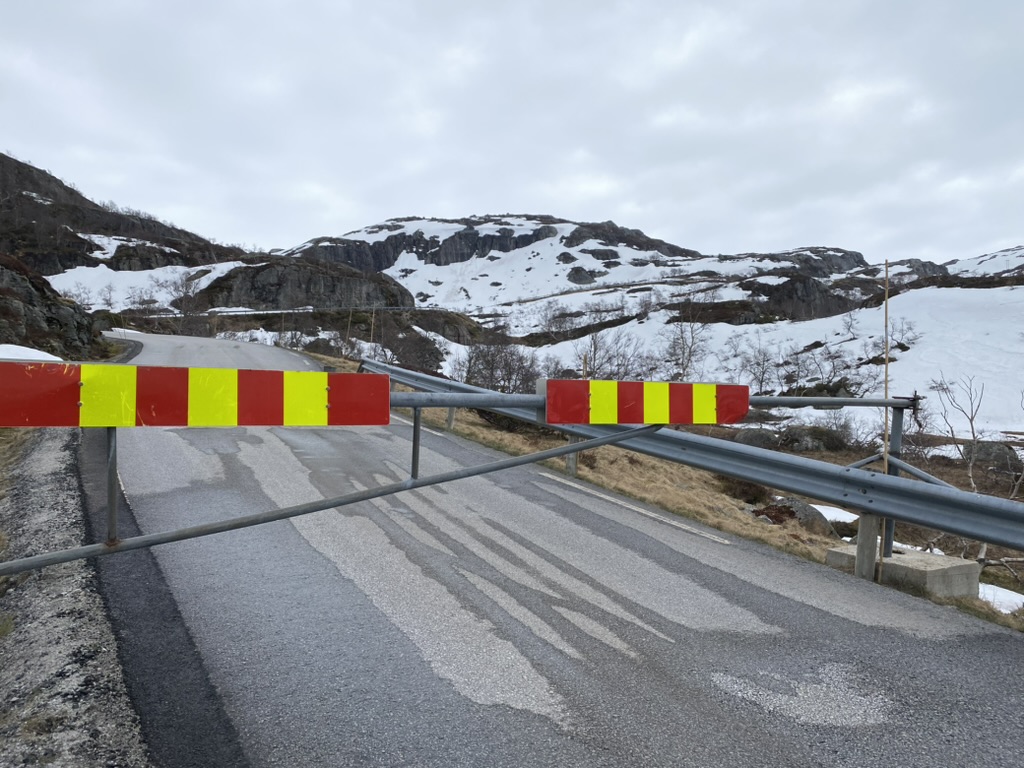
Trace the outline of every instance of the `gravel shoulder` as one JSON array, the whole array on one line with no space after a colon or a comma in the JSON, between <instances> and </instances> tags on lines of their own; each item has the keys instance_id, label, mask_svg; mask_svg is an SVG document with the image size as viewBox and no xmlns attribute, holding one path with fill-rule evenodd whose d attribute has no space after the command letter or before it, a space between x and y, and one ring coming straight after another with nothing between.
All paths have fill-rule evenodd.
<instances>
[{"instance_id":1,"label":"gravel shoulder","mask_svg":"<svg viewBox=\"0 0 1024 768\"><path fill-rule=\"evenodd\" d=\"M0 613L13 621L12 631L0 639L0 766L36 765L133 767L153 765L141 736L139 721L129 699L113 633L96 581L93 564L77 560L13 578L13 587L0 597ZM9 493L0 500L0 526L9 540L8 559L81 545L84 540L83 503L76 464L80 430L35 430L8 480Z\"/></svg>"}]
</instances>

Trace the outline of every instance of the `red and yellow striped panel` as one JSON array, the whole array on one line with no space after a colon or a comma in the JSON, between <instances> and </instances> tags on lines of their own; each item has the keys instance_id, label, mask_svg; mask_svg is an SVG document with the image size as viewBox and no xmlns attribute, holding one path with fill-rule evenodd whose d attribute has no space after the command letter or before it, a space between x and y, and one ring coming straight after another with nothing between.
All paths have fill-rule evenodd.
<instances>
[{"instance_id":1,"label":"red and yellow striped panel","mask_svg":"<svg viewBox=\"0 0 1024 768\"><path fill-rule=\"evenodd\" d=\"M387 375L201 368L144 367L82 364L0 362L0 427L108 427L163 426L190 427L387 425L390 420L390 381Z\"/></svg>"},{"instance_id":2,"label":"red and yellow striped panel","mask_svg":"<svg viewBox=\"0 0 1024 768\"><path fill-rule=\"evenodd\" d=\"M733 423L742 420L749 410L749 388L740 385L664 382L625 382L594 380L547 380L546 385L547 422L551 424L710 424Z\"/></svg>"}]
</instances>

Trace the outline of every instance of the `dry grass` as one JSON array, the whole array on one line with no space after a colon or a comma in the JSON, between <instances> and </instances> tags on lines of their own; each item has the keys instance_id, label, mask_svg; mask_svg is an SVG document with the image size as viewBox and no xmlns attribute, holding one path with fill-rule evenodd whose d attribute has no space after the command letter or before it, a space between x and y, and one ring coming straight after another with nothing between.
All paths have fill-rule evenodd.
<instances>
[{"instance_id":1,"label":"dry grass","mask_svg":"<svg viewBox=\"0 0 1024 768\"><path fill-rule=\"evenodd\" d=\"M8 484L12 475L11 469L20 456L22 447L27 439L28 434L25 430L13 429L0 429L0 499L5 497L9 490ZM13 618L9 615L0 613L0 639L13 632ZM8 542L4 532L0 529L0 560L5 559L8 546ZM9 577L0 577L0 598L5 594L10 583Z\"/></svg>"},{"instance_id":2,"label":"dry grass","mask_svg":"<svg viewBox=\"0 0 1024 768\"><path fill-rule=\"evenodd\" d=\"M976 598L961 597L959 598L930 598L935 602L942 605L950 605L961 611L982 619L1024 633L1024 607L1012 613L1008 614L1003 613L986 601Z\"/></svg>"}]
</instances>

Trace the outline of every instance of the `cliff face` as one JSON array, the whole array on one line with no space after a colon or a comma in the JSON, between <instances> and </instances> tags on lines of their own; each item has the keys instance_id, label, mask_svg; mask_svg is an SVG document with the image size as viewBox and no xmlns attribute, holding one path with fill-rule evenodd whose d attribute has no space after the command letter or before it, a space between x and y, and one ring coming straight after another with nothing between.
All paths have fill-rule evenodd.
<instances>
[{"instance_id":1,"label":"cliff face","mask_svg":"<svg viewBox=\"0 0 1024 768\"><path fill-rule=\"evenodd\" d=\"M11 258L0 256L0 342L35 348L66 359L78 360L91 358L96 337L91 317L79 306L61 297L42 279Z\"/></svg>"},{"instance_id":2,"label":"cliff face","mask_svg":"<svg viewBox=\"0 0 1024 768\"><path fill-rule=\"evenodd\" d=\"M474 257L485 256L493 252L508 252L528 246L543 239L557 235L557 229L543 225L531 233L517 234L510 228L491 233L483 233L472 227L468 227L444 239L429 238L421 231L400 233L372 242L357 240L330 238L319 238L302 247L301 257L308 260L345 264L367 273L380 272L393 266L401 253L414 253L427 263L439 266L446 266L467 261Z\"/></svg>"},{"instance_id":3,"label":"cliff face","mask_svg":"<svg viewBox=\"0 0 1024 768\"><path fill-rule=\"evenodd\" d=\"M216 280L201 293L207 306L247 307L254 309L286 309L307 306L323 307L364 308L379 306L413 308L414 300L410 293L388 276L381 274L369 276L349 266L334 264L328 265L300 259L290 259L249 267L241 267Z\"/></svg>"}]
</instances>

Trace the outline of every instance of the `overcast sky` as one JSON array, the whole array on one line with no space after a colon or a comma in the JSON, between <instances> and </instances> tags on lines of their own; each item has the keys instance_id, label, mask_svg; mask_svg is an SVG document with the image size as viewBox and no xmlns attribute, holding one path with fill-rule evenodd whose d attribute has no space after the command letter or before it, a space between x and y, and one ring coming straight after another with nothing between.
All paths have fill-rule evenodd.
<instances>
[{"instance_id":1,"label":"overcast sky","mask_svg":"<svg viewBox=\"0 0 1024 768\"><path fill-rule=\"evenodd\" d=\"M1024 244L1024 3L1019 0L623 0L237 0L35 0L5 3L0 23L0 150L50 171L91 198L140 209L217 241L265 248L290 246L402 216L460 217L492 213L543 213L579 221L613 221L709 255L827 245L862 251L870 262L915 257L941 262Z\"/></svg>"}]
</instances>

